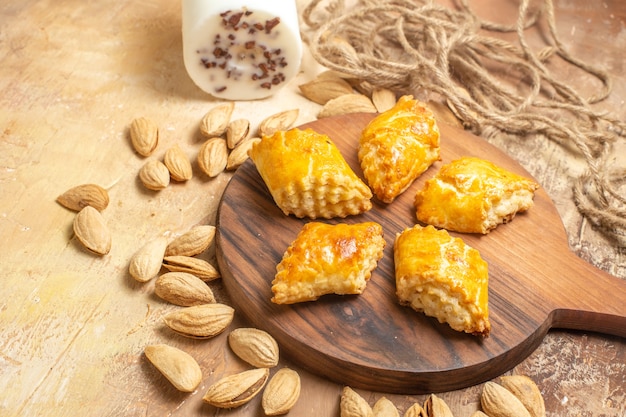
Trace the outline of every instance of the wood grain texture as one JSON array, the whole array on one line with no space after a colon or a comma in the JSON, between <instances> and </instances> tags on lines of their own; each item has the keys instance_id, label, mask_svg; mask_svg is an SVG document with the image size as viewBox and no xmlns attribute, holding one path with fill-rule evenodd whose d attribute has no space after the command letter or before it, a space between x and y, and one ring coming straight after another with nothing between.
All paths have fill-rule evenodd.
<instances>
[{"instance_id":1,"label":"wood grain texture","mask_svg":"<svg viewBox=\"0 0 626 417\"><path fill-rule=\"evenodd\" d=\"M373 210L361 215L328 221L332 223L374 221L383 225L386 242L385 254L361 296L325 296L317 301L288 306L271 304L271 285L276 265L307 219L285 216L276 205L252 162L248 161L235 175L226 189L218 213L217 257L226 287L233 302L249 321L275 335L285 352L298 364L335 381L357 387L385 392L404 393L440 392L463 388L488 380L509 370L534 351L550 328L580 329L626 336L626 306L621 302L626 294L626 284L581 260L568 249L565 231L552 201L542 189L536 193L534 208L485 236L453 233L478 250L489 265L490 277L489 290L492 333L485 340L453 331L448 326L397 304L393 267L393 241L396 234L416 222L413 206L414 192L444 164L467 154L484 158L521 175L530 176L519 164L487 142L464 131L440 123L442 157L401 196L388 206L375 201ZM335 118L321 119L303 126L330 135L356 173L361 172L356 155L356 146L361 130L374 115L354 114ZM608 301L602 294L624 294Z\"/></svg>"}]
</instances>

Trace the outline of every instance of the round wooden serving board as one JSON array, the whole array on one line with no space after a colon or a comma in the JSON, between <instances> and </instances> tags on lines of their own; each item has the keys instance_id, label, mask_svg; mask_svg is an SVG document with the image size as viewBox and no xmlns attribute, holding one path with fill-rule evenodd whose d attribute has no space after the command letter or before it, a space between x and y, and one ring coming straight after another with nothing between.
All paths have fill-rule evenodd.
<instances>
[{"instance_id":1,"label":"round wooden serving board","mask_svg":"<svg viewBox=\"0 0 626 417\"><path fill-rule=\"evenodd\" d=\"M248 161L238 169L225 190L218 212L217 257L225 285L238 312L254 325L267 331L277 339L283 354L312 372L352 387L392 393L428 393L461 389L499 376L526 358L540 343L550 328L580 329L626 337L626 283L586 263L569 250L564 227L552 201L542 189L536 193L534 207L485 236L451 233L478 250L489 265L489 298L491 334L486 340L451 330L448 326L399 304L395 295L393 244L396 233L416 223L413 201L416 190L444 164L464 155L478 156L519 174L531 177L518 163L485 141L464 131L440 123L442 161L436 163L389 206L374 200L374 209L361 215L326 221L330 223L376 221L383 226L387 244L384 253L363 294L356 296L327 295L316 301L291 305L276 305L271 302L271 282L284 252L308 220L284 215L275 204L253 163ZM356 150L361 131L375 114L353 114L323 119L304 125L331 137L355 172L361 176Z\"/></svg>"}]
</instances>

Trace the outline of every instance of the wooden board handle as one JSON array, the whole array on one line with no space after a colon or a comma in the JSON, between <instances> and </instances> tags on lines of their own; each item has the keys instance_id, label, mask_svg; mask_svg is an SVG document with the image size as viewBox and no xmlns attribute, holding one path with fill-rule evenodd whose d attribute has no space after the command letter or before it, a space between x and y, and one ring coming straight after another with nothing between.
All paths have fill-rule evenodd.
<instances>
[{"instance_id":1,"label":"wooden board handle","mask_svg":"<svg viewBox=\"0 0 626 417\"><path fill-rule=\"evenodd\" d=\"M626 337L626 281L617 278L593 266L570 252L568 256L563 256L560 263L563 273L575 273L569 279L561 280L565 288L556 288L552 293L552 297L559 295L558 301L562 305L554 309L551 327L578 330L590 331ZM569 264L573 271L566 269Z\"/></svg>"}]
</instances>

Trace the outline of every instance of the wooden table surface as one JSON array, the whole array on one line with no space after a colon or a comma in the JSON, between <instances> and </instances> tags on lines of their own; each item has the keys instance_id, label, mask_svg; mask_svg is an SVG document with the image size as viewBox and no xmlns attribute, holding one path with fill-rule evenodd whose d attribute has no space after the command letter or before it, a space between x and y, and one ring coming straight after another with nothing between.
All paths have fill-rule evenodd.
<instances>
[{"instance_id":1,"label":"wooden table surface","mask_svg":"<svg viewBox=\"0 0 626 417\"><path fill-rule=\"evenodd\" d=\"M261 416L260 397L233 411L222 411L201 402L208 385L222 376L247 368L228 349L225 333L207 342L174 337L162 326L162 316L174 308L153 295L153 283L139 284L128 275L128 260L140 245L157 236L172 238L198 224L214 224L218 202L231 173L209 180L194 163L194 178L186 183L174 183L161 192L145 191L136 174L146 160L133 152L128 139L128 125L134 117L146 116L158 121L162 139L154 157L161 157L166 148L178 143L193 161L202 142L198 132L200 118L217 103L197 89L186 75L182 61L179 2L51 1L4 1L0 8L0 258L3 269L0 305L0 416L164 416ZM626 416L626 340L596 333L553 330L528 358L507 373L526 374L536 381L544 396L548 416ZM570 247L578 256L613 275L626 280L626 247L598 232L580 216L572 201L571 184L583 168L580 158L558 145L537 137L521 140L500 136L488 140L507 152L533 174L555 202L567 230ZM626 3L619 1L555 0L558 25L564 44L575 54L607 69L614 77L614 93L599 107L626 118ZM55 202L56 197L69 188L84 183L96 183L108 189L112 201L103 214L113 234L112 252L102 258L83 251L72 233L73 213ZM297 125L314 120L320 108L299 95L297 85L311 79L322 69L306 54L299 76L273 97L260 102L237 102L233 118L249 118L254 129L266 116L292 108L300 109ZM168 342L194 354L205 374L197 391L188 395L175 390L142 355L145 345ZM280 365L297 369L302 377L302 396L289 415L304 416L339 416L340 385L305 371L283 357ZM468 416L478 407L481 384L452 392L439 393L456 416ZM380 392L358 391L372 404L383 395L391 399L402 412L415 402L424 402L426 395L391 395ZM516 11L513 5L493 7L497 1L470 1L485 16L498 17L502 10ZM584 92L598 88L591 82L577 80L578 72L564 71ZM626 147L619 143L613 159L616 165L626 166ZM230 302L219 280L210 284L220 302ZM237 314L230 329L248 325ZM213 252L203 256L213 262Z\"/></svg>"}]
</instances>

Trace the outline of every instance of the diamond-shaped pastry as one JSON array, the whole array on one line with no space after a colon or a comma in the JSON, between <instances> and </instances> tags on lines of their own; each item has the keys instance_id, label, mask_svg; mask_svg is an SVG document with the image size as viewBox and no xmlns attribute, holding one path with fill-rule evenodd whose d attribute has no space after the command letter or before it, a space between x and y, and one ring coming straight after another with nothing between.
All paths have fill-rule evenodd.
<instances>
[{"instance_id":1,"label":"diamond-shaped pastry","mask_svg":"<svg viewBox=\"0 0 626 417\"><path fill-rule=\"evenodd\" d=\"M474 157L463 157L442 166L436 176L426 182L424 188L416 193L415 204L417 219L424 223L456 232L487 234L498 225L511 221L517 213L528 210L533 204L534 192L539 186L535 181L510 172L486 160Z\"/></svg>"},{"instance_id":2,"label":"diamond-shaped pastry","mask_svg":"<svg viewBox=\"0 0 626 417\"><path fill-rule=\"evenodd\" d=\"M394 247L394 256L397 297L402 305L406 305L431 317L435 317L441 323L446 323L455 330L485 336L489 334L491 328L488 315L488 265L481 257L478 251L465 244L461 239L450 236L446 230L439 230L430 225L425 227L416 225L396 235Z\"/></svg>"},{"instance_id":3,"label":"diamond-shaped pastry","mask_svg":"<svg viewBox=\"0 0 626 417\"><path fill-rule=\"evenodd\" d=\"M382 257L385 244L382 226L375 222L366 222L354 224L338 224L334 225L317 222L311 222L304 225L296 238L285 252L281 261L277 266L277 272L272 283L272 291L274 295L271 301L277 304L289 304L315 300L325 294L360 294L364 291L373 271Z\"/></svg>"},{"instance_id":4,"label":"diamond-shaped pastry","mask_svg":"<svg viewBox=\"0 0 626 417\"><path fill-rule=\"evenodd\" d=\"M250 157L264 181L276 204L286 215L293 214L297 217L324 218L344 217L362 213L371 209L372 192L350 167L337 147L327 135L318 133L311 129L302 130L295 128L287 131L280 131L271 136L265 136L253 146L249 153Z\"/></svg>"},{"instance_id":5,"label":"diamond-shaped pastry","mask_svg":"<svg viewBox=\"0 0 626 417\"><path fill-rule=\"evenodd\" d=\"M436 161L440 159L439 131L432 111L411 96L402 96L394 107L376 116L364 129L360 139L358 153L359 160L366 181L378 199L385 203L391 203L396 197L402 193L425 171Z\"/></svg>"}]
</instances>

